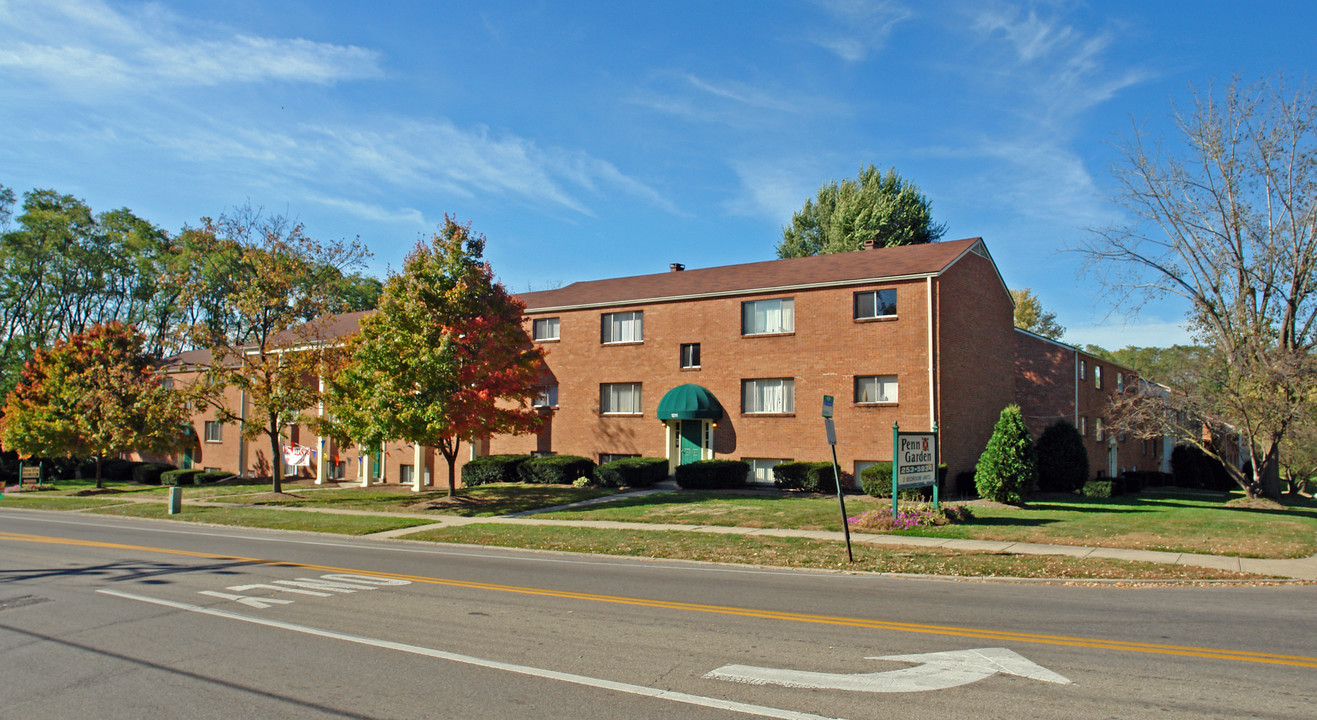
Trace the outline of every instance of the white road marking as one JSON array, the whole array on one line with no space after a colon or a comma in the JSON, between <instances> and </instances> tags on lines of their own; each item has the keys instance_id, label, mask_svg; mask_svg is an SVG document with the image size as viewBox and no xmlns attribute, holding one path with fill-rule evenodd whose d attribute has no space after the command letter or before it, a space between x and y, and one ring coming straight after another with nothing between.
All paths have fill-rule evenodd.
<instances>
[{"instance_id":1,"label":"white road marking","mask_svg":"<svg viewBox=\"0 0 1317 720\"><path fill-rule=\"evenodd\" d=\"M229 619L322 637L430 657L443 660L612 691L722 710L785 720L843 720L813 714L701 696L522 665L507 663L386 640L348 634L264 618L249 616L222 610L106 589L98 589L99 593L191 612Z\"/></svg>"},{"instance_id":2,"label":"white road marking","mask_svg":"<svg viewBox=\"0 0 1317 720\"><path fill-rule=\"evenodd\" d=\"M1059 684L1070 684L1071 680L1037 665L1007 648L983 648L967 650L865 658L872 660L890 660L920 663L914 667L882 672L848 674L828 673L737 665L723 666L708 673L703 677L753 684L769 684L800 688L845 690L878 693L912 692L944 689L978 681L999 673L1008 674Z\"/></svg>"}]
</instances>

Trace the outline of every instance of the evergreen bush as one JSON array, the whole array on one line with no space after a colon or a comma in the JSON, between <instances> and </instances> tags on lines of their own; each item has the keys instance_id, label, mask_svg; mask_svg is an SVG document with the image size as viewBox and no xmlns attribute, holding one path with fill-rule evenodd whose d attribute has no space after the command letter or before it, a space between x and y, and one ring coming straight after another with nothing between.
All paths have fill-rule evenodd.
<instances>
[{"instance_id":1,"label":"evergreen bush","mask_svg":"<svg viewBox=\"0 0 1317 720\"><path fill-rule=\"evenodd\" d=\"M522 482L518 467L524 462L530 459L531 455L520 455L505 454L473 458L461 468L461 479L463 486L470 487L495 483L513 483Z\"/></svg>"},{"instance_id":2,"label":"evergreen bush","mask_svg":"<svg viewBox=\"0 0 1317 720\"><path fill-rule=\"evenodd\" d=\"M135 465L131 471L132 482L140 484L159 485L161 482L161 477L162 473L176 469L172 465L149 463L141 463Z\"/></svg>"},{"instance_id":3,"label":"evergreen bush","mask_svg":"<svg viewBox=\"0 0 1317 720\"><path fill-rule=\"evenodd\" d=\"M716 459L695 462L677 466L675 474L676 483L683 489L730 489L746 487L749 470L748 463L736 460Z\"/></svg>"},{"instance_id":4,"label":"evergreen bush","mask_svg":"<svg viewBox=\"0 0 1317 720\"><path fill-rule=\"evenodd\" d=\"M1088 454L1082 437L1075 426L1063 419L1048 426L1041 435L1036 446L1037 460L1038 490L1045 492L1073 493L1081 489L1089 477L1090 468Z\"/></svg>"},{"instance_id":5,"label":"evergreen bush","mask_svg":"<svg viewBox=\"0 0 1317 720\"><path fill-rule=\"evenodd\" d=\"M975 484L980 496L998 502L1015 505L1023 503L1024 493L1034 486L1037 480L1037 464L1034 444L1025 424L1019 406L1012 404L1003 409L995 426L992 435L978 461L975 472Z\"/></svg>"},{"instance_id":6,"label":"evergreen bush","mask_svg":"<svg viewBox=\"0 0 1317 720\"><path fill-rule=\"evenodd\" d=\"M162 472L159 476L158 483L164 486L184 486L197 484L197 478L205 472L202 468L190 468L188 469L173 469Z\"/></svg>"},{"instance_id":7,"label":"evergreen bush","mask_svg":"<svg viewBox=\"0 0 1317 720\"><path fill-rule=\"evenodd\" d=\"M892 492L892 463L888 461L879 461L861 471L860 480L863 491L869 496L879 498L891 498ZM902 488L898 493L898 499L905 501L915 501L932 500L932 487ZM948 467L944 464L939 464L937 481L939 486L939 491L945 490Z\"/></svg>"},{"instance_id":8,"label":"evergreen bush","mask_svg":"<svg viewBox=\"0 0 1317 720\"><path fill-rule=\"evenodd\" d=\"M594 479L597 484L604 487L648 487L668 477L668 460L664 458L623 458L599 465L594 472Z\"/></svg>"},{"instance_id":9,"label":"evergreen bush","mask_svg":"<svg viewBox=\"0 0 1317 720\"><path fill-rule=\"evenodd\" d=\"M517 467L522 482L533 484L560 484L569 485L579 478L592 479L596 464L590 459L578 456L564 455L550 455L552 456L530 457Z\"/></svg>"}]
</instances>

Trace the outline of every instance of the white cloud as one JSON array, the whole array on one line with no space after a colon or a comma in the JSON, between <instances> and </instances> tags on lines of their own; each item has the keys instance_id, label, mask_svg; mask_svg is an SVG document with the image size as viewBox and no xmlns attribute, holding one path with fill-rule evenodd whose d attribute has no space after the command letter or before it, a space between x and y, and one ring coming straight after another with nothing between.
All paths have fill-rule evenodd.
<instances>
[{"instance_id":1,"label":"white cloud","mask_svg":"<svg viewBox=\"0 0 1317 720\"><path fill-rule=\"evenodd\" d=\"M302 38L252 37L216 27L185 29L183 21L157 6L146 5L134 14L119 11L98 0L10 0L0 6L0 51L0 66L48 83L75 97L87 93L184 86L210 86L222 83L280 81L322 84L382 76L379 53L370 49L310 41Z\"/></svg>"},{"instance_id":2,"label":"white cloud","mask_svg":"<svg viewBox=\"0 0 1317 720\"><path fill-rule=\"evenodd\" d=\"M631 103L690 121L716 123L742 128L760 128L775 121L822 115L841 116L849 113L849 109L844 103L818 95L804 95L796 88L776 88L735 81L709 79L689 72L655 74L646 83L646 87L637 91L626 100Z\"/></svg>"},{"instance_id":3,"label":"white cloud","mask_svg":"<svg viewBox=\"0 0 1317 720\"><path fill-rule=\"evenodd\" d=\"M834 22L827 29L817 28L807 32L810 41L832 52L848 62L857 62L865 60L869 54L882 49L895 26L913 15L911 11L899 3L888 0L815 0L815 4L821 6Z\"/></svg>"},{"instance_id":4,"label":"white cloud","mask_svg":"<svg viewBox=\"0 0 1317 720\"><path fill-rule=\"evenodd\" d=\"M740 194L726 205L727 211L737 215L767 218L778 224L785 225L790 222L792 215L802 207L804 198L813 197L819 186L820 170L816 161L797 160L786 158L776 158L772 160L741 161L733 163L733 168L740 181Z\"/></svg>"}]
</instances>

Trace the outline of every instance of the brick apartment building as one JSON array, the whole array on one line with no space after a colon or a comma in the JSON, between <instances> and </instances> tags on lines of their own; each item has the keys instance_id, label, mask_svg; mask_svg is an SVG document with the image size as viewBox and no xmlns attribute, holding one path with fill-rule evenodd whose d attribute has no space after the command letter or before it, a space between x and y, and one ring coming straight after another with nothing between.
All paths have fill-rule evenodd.
<instances>
[{"instance_id":1,"label":"brick apartment building","mask_svg":"<svg viewBox=\"0 0 1317 720\"><path fill-rule=\"evenodd\" d=\"M460 456L531 452L579 455L601 462L625 456L667 457L671 466L700 459L729 458L748 461L754 482L771 482L771 466L786 460L830 460L820 411L825 394L835 397L836 452L841 468L856 473L870 463L891 459L892 426L923 433L938 425L952 493L963 488L1003 406L1019 401L1035 435L1058 418L1068 419L1084 432L1095 476L1132 468L1155 469L1169 449L1148 457L1146 444L1114 437L1101 425L1106 396L1133 381L1133 373L1061 344L1013 328L1011 297L981 238L690 270L676 263L666 273L574 283L560 289L523 294L526 332L546 349L547 374L538 404L550 418L538 435L489 437ZM371 457L293 427L291 441L315 449L315 462L301 473L319 478L422 485L446 472L443 458L431 449L395 443ZM248 443L201 409L195 421L198 443L187 459L196 466L265 474L270 464L263 442ZM337 317L327 337L342 337L354 331L361 314ZM188 358L180 355L176 369L184 373Z\"/></svg>"}]
</instances>

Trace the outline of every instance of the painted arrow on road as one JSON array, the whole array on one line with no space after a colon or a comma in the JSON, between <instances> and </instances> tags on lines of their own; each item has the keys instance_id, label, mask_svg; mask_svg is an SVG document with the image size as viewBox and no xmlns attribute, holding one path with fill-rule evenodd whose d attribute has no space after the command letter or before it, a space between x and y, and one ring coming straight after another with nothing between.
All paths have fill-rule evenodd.
<instances>
[{"instance_id":1,"label":"painted arrow on road","mask_svg":"<svg viewBox=\"0 0 1317 720\"><path fill-rule=\"evenodd\" d=\"M999 673L1014 675L1056 684L1070 684L1070 680L1038 665L1006 648L983 648L977 649L865 658L871 660L885 660L919 663L914 667L881 672L850 674L828 673L737 665L725 665L706 674L705 678L755 684L769 684L801 688L832 689L879 693L911 692L944 689L975 682Z\"/></svg>"}]
</instances>

